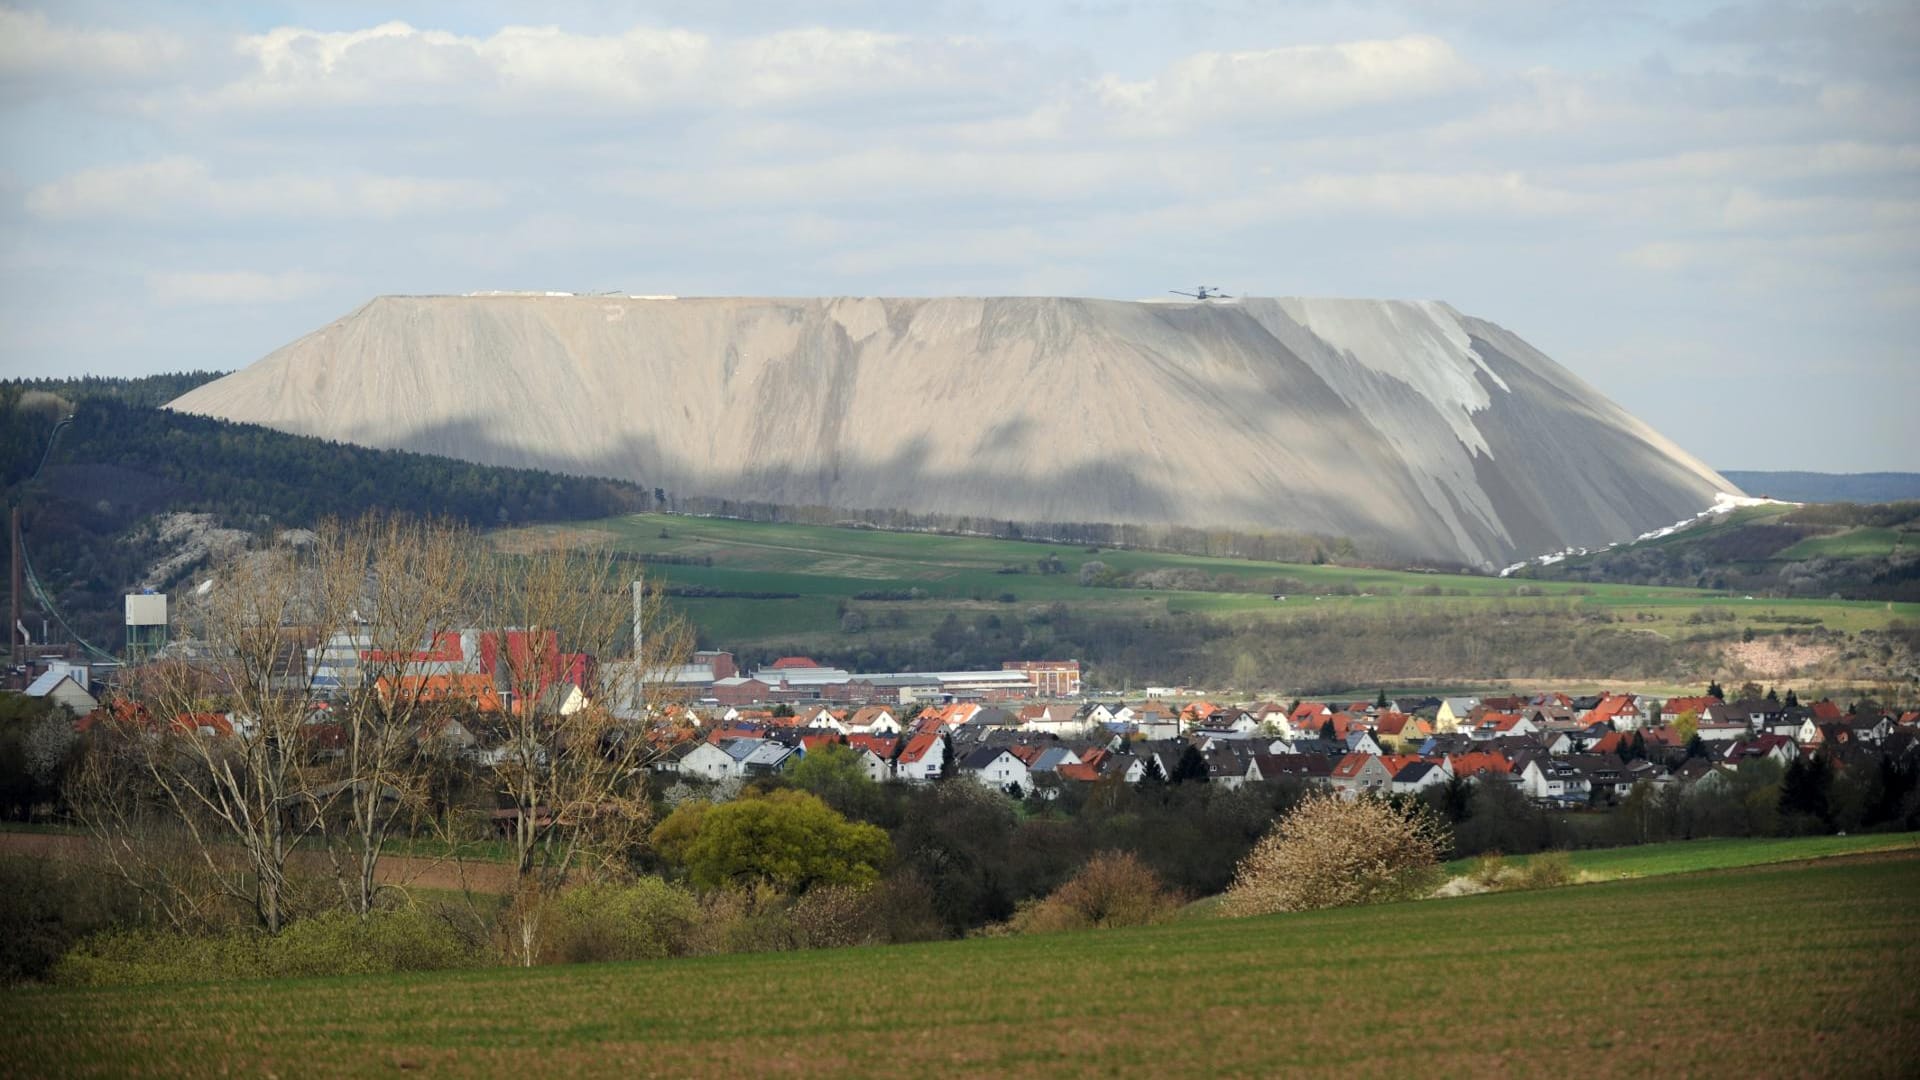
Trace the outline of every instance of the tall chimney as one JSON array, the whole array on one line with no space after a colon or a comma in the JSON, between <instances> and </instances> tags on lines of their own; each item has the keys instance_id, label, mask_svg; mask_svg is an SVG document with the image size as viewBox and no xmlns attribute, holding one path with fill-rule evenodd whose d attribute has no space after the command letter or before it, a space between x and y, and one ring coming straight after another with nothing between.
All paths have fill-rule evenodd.
<instances>
[{"instance_id":1,"label":"tall chimney","mask_svg":"<svg viewBox=\"0 0 1920 1080\"><path fill-rule=\"evenodd\" d=\"M630 690L631 707L636 716L640 714L644 705L642 688L644 683L643 658L643 619L644 587L641 579L637 578L631 583L633 608L632 617L633 647L632 684Z\"/></svg>"},{"instance_id":2,"label":"tall chimney","mask_svg":"<svg viewBox=\"0 0 1920 1080\"><path fill-rule=\"evenodd\" d=\"M22 637L22 603L21 594L24 588L21 549L20 510L17 504L11 508L10 521L11 556L10 601L10 613L8 623L8 650L10 663L19 664L21 660L19 645Z\"/></svg>"}]
</instances>

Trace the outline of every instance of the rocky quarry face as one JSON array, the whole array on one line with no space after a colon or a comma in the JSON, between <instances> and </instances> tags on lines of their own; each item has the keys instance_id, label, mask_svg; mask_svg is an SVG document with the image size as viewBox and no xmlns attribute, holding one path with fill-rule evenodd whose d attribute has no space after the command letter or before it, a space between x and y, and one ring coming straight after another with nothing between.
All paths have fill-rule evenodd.
<instances>
[{"instance_id":1,"label":"rocky quarry face","mask_svg":"<svg viewBox=\"0 0 1920 1080\"><path fill-rule=\"evenodd\" d=\"M495 464L619 478L682 495L778 504L975 516L1019 522L1160 525L1341 536L1404 560L1495 566L1574 546L1601 547L1696 514L1734 486L1507 330L1437 302L1265 298L1185 303L1060 298L782 299L487 295L463 297L383 297L245 368L177 399L171 408L314 436Z\"/></svg>"}]
</instances>

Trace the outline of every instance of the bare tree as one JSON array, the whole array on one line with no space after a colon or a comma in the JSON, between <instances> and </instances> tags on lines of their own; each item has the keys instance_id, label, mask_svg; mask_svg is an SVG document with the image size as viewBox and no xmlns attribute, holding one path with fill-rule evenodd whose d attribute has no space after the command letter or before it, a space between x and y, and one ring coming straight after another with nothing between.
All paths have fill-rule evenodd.
<instances>
[{"instance_id":1,"label":"bare tree","mask_svg":"<svg viewBox=\"0 0 1920 1080\"><path fill-rule=\"evenodd\" d=\"M417 749L460 705L436 669L463 659L461 631L469 614L477 546L467 530L454 524L369 515L349 525L324 525L315 542L314 573L352 594L347 624L321 645L317 663L331 651L351 658L349 684L330 701L327 745L318 750L332 778L314 791L326 844L346 903L363 916L372 911L380 887L379 866L388 839L396 827L423 814L430 803L430 770Z\"/></svg>"},{"instance_id":2,"label":"bare tree","mask_svg":"<svg viewBox=\"0 0 1920 1080\"><path fill-rule=\"evenodd\" d=\"M289 861L298 842L316 829L324 811L316 797L309 742L313 668L305 662L304 643L344 623L353 591L316 573L315 545L281 544L267 550L238 553L218 565L206 589L181 599L176 656L136 671L128 697L130 721L140 733L125 741L138 774L183 828L221 892L250 906L263 928L276 933L285 922Z\"/></svg>"},{"instance_id":3,"label":"bare tree","mask_svg":"<svg viewBox=\"0 0 1920 1080\"><path fill-rule=\"evenodd\" d=\"M550 548L525 556L500 556L483 591L504 701L492 777L503 807L497 817L514 859L515 887L509 922L510 954L522 964L535 963L540 919L546 903L575 873L620 868L643 842L651 819L644 770L652 756L647 725L670 705L661 676L685 660L692 638L684 622L667 611L657 590L633 600L610 552ZM591 662L625 654L627 661Z\"/></svg>"}]
</instances>

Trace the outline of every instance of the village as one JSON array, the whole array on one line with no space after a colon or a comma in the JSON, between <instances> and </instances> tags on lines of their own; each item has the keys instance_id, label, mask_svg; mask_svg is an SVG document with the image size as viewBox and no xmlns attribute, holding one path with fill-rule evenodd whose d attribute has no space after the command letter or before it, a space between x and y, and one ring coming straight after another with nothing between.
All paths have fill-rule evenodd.
<instances>
[{"instance_id":1,"label":"village","mask_svg":"<svg viewBox=\"0 0 1920 1080\"><path fill-rule=\"evenodd\" d=\"M1716 683L1703 695L1658 699L1634 693L1576 694L1561 690L1482 697L1389 696L1384 690L1372 700L1216 701L1161 687L1130 701L1086 691L1078 660L1009 660L998 670L862 675L792 655L743 673L730 652L708 650L642 680L655 702L623 693L612 709L646 730L648 768L666 782L718 783L776 776L830 743L847 749L871 781L916 784L959 778L1017 799L1053 799L1076 785L1203 782L1225 788L1280 781L1358 796L1413 796L1454 783L1500 782L1545 808L1606 810L1643 783L1652 791L1707 792L1726 784L1747 763L1769 762L1781 769L1817 758L1836 769L1910 759L1920 745L1920 714L1811 701L1748 684L1729 696ZM620 665L561 650L552 636L468 631L442 633L408 657L383 656L346 634L304 651L304 668L285 682L313 693L310 724L317 748L330 743L330 700L362 690L361 666L380 666L373 691L437 702L428 738L482 768L499 762L491 717L538 708L566 713L589 706L594 685L615 694ZM24 691L66 706L83 734L103 715L84 665L53 659ZM205 735L247 734L247 716L215 709L175 719ZM502 672L511 657L538 659L538 702L517 701Z\"/></svg>"},{"instance_id":2,"label":"village","mask_svg":"<svg viewBox=\"0 0 1920 1080\"><path fill-rule=\"evenodd\" d=\"M715 684L753 685L761 700L737 704L691 704L678 709L686 734L653 765L656 771L706 781L774 774L826 742L847 745L874 781L931 782L952 774L1017 797L1052 797L1063 787L1117 777L1127 783L1202 781L1230 788L1283 779L1331 789L1344 797L1417 794L1453 781L1500 780L1543 806L1608 807L1643 781L1657 789L1712 789L1747 762L1770 761L1782 767L1819 755L1836 764L1912 754L1920 742L1920 712L1851 714L1828 699L1807 704L1772 691L1729 702L1724 693L1657 700L1626 692L1577 697L1561 691L1491 697L1416 697L1226 704L1203 699L1081 700L1044 694L1038 681L1021 694L1002 683L986 693L948 692L939 703L841 702L837 690L874 681L823 668L806 657L787 657L746 678L726 677ZM1018 664L1037 678L1078 669L1068 662ZM955 673L944 677L960 682L999 673Z\"/></svg>"}]
</instances>

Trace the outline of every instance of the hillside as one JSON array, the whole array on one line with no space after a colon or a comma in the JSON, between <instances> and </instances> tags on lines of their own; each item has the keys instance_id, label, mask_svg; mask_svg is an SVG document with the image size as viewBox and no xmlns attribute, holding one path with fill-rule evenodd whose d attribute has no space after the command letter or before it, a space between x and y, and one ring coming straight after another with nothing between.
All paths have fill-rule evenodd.
<instances>
[{"instance_id":1,"label":"hillside","mask_svg":"<svg viewBox=\"0 0 1920 1080\"><path fill-rule=\"evenodd\" d=\"M703 646L731 649L751 664L794 652L868 671L996 667L1006 658L1075 657L1090 665L1094 683L1108 690L1153 683L1313 692L1484 684L1509 677L1589 682L1614 678L1690 686L1731 670L1721 653L1748 633L1820 639L1819 662L1780 674L1840 681L1906 669L1910 648L1901 642L1885 653L1873 642L1871 672L1831 647L1845 634L1881 636L1901 621L1920 624L1920 605L1813 599L1758 602L1702 589L1537 581L1078 546L978 537L648 514L498 532L503 545L608 544L632 560L635 573L662 580L700 629Z\"/></svg>"},{"instance_id":2,"label":"hillside","mask_svg":"<svg viewBox=\"0 0 1920 1080\"><path fill-rule=\"evenodd\" d=\"M342 1076L416 1070L436 1075L1276 1075L1612 1074L1904 1076L1920 1051L1920 984L1907 975L1920 960L1920 859L1896 854L1234 921L1203 919L1144 929L577 967L230 983L107 990L4 991L5 1008L33 1020L0 1031L0 1058L45 1077L211 1073ZM729 1019L747 999L755 1003L752 1024ZM1790 914L1794 932L1766 933ZM1341 1006L1366 1009L1357 1028Z\"/></svg>"},{"instance_id":3,"label":"hillside","mask_svg":"<svg viewBox=\"0 0 1920 1080\"><path fill-rule=\"evenodd\" d=\"M179 397L172 408L341 441L636 482L669 509L806 507L989 519L1056 536L1081 523L1345 538L1360 554L1387 561L1495 566L1570 546L1602 546L1694 515L1732 485L1505 329L1434 302L1274 299L1203 303L1137 303L1083 299L643 299L613 296L383 297L233 374Z\"/></svg>"},{"instance_id":4,"label":"hillside","mask_svg":"<svg viewBox=\"0 0 1920 1080\"><path fill-rule=\"evenodd\" d=\"M262 533L311 525L328 516L351 517L373 508L458 519L482 528L616 513L645 505L644 493L619 482L487 466L437 457L336 443L161 409L153 392L215 377L211 373L132 380L89 379L0 382L0 473L8 499L23 495L23 527L30 561L75 634L108 652L119 648L123 592L144 584L170 588L194 560L155 576L154 566L180 550L183 541L163 535L161 515L194 515L192 523L175 520L173 534L223 528ZM74 422L62 432L39 482L27 491L24 482L43 459L56 419L71 414ZM28 601L28 623L37 640L41 632L38 605ZM7 585L0 573L0 604Z\"/></svg>"},{"instance_id":5,"label":"hillside","mask_svg":"<svg viewBox=\"0 0 1920 1080\"><path fill-rule=\"evenodd\" d=\"M1920 501L1878 503L1771 504L1743 508L1666 535L1523 570L1516 576L1539 580L1692 587L1775 597L1823 597L1910 602L1920 600Z\"/></svg>"}]
</instances>

